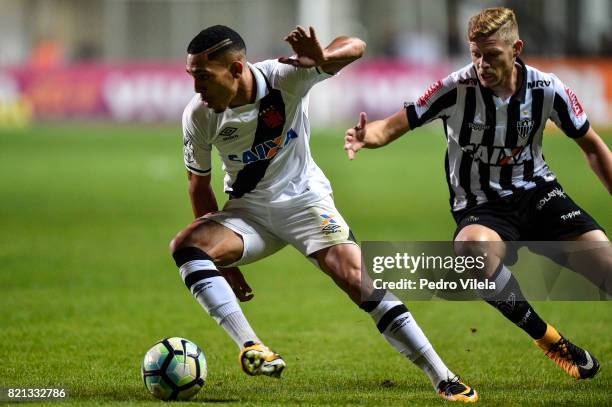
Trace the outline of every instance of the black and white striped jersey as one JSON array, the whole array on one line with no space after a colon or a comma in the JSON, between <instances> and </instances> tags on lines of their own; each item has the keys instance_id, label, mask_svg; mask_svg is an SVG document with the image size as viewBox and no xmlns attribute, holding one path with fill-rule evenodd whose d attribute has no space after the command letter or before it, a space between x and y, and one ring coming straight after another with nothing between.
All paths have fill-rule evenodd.
<instances>
[{"instance_id":1,"label":"black and white striped jersey","mask_svg":"<svg viewBox=\"0 0 612 407\"><path fill-rule=\"evenodd\" d=\"M445 166L452 210L456 211L471 207L512 194L516 191L534 188L538 185L555 180L555 175L549 168L542 153L542 137L546 122L549 118L571 138L582 137L589 130L589 122L574 92L566 86L553 74L541 72L517 59L517 63L522 71L522 83L518 91L509 99L503 100L496 96L488 89L480 85L475 68L472 63L430 86L422 97L414 103L406 103L405 107L411 130L439 118L443 120L447 142Z\"/></svg>"}]
</instances>

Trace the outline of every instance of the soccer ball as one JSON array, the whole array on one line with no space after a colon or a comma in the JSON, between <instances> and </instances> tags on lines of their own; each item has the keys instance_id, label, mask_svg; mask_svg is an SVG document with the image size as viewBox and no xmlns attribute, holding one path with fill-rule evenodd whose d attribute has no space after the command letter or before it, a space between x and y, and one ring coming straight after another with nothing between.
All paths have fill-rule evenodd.
<instances>
[{"instance_id":1,"label":"soccer ball","mask_svg":"<svg viewBox=\"0 0 612 407\"><path fill-rule=\"evenodd\" d=\"M146 388L157 398L164 400L187 400L193 397L202 387L207 375L207 366L204 354L194 343L186 339L178 337L164 339L155 344L145 355L142 366L142 375Z\"/></svg>"}]
</instances>

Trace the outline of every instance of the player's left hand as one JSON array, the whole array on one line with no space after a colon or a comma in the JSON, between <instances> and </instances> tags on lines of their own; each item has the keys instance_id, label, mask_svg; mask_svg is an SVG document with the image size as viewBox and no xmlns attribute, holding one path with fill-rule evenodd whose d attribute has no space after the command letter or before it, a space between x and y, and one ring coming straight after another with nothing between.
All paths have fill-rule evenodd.
<instances>
[{"instance_id":1,"label":"player's left hand","mask_svg":"<svg viewBox=\"0 0 612 407\"><path fill-rule=\"evenodd\" d=\"M238 267L229 267L227 268L219 268L220 273L224 276L237 298L242 302L251 300L255 296L252 294L252 290L246 281L242 273Z\"/></svg>"},{"instance_id":2,"label":"player's left hand","mask_svg":"<svg viewBox=\"0 0 612 407\"><path fill-rule=\"evenodd\" d=\"M357 152L365 146L366 128L367 120L367 116L365 112L361 112L360 115L358 124L355 126L346 130L345 135L345 140L344 149L347 153L349 160L353 160Z\"/></svg>"},{"instance_id":3,"label":"player's left hand","mask_svg":"<svg viewBox=\"0 0 612 407\"><path fill-rule=\"evenodd\" d=\"M296 55L289 57L282 57L278 58L279 62L302 68L309 68L323 65L326 60L324 51L317 38L313 27L309 27L309 34L302 26L298 26L293 30L283 39L289 43Z\"/></svg>"}]
</instances>

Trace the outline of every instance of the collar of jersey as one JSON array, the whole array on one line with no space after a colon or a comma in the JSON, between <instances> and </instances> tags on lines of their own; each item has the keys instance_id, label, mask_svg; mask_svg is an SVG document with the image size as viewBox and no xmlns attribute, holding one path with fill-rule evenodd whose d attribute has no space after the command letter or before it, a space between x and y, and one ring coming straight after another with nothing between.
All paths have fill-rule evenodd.
<instances>
[{"instance_id":1,"label":"collar of jersey","mask_svg":"<svg viewBox=\"0 0 612 407\"><path fill-rule=\"evenodd\" d=\"M518 101L523 102L525 101L526 90L527 84L527 71L525 63L523 62L521 58L517 57L516 60L522 73L522 79L520 87L514 96Z\"/></svg>"},{"instance_id":2,"label":"collar of jersey","mask_svg":"<svg viewBox=\"0 0 612 407\"><path fill-rule=\"evenodd\" d=\"M258 69L251 63L247 62L248 66L255 78L256 92L255 103L264 97L268 92L265 78L263 76L262 72Z\"/></svg>"},{"instance_id":3,"label":"collar of jersey","mask_svg":"<svg viewBox=\"0 0 612 407\"><path fill-rule=\"evenodd\" d=\"M243 113L252 109L254 104L267 95L268 91L266 81L261 71L248 61L246 66L248 66L255 80L255 93L256 91L255 101L252 103L231 108L229 109L239 114Z\"/></svg>"}]
</instances>

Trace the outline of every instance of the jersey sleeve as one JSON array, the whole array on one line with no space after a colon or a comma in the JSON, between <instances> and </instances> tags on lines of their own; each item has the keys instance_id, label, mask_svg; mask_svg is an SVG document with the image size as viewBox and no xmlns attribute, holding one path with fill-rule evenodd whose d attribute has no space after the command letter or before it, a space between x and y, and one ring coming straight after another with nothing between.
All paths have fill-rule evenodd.
<instances>
[{"instance_id":1,"label":"jersey sleeve","mask_svg":"<svg viewBox=\"0 0 612 407\"><path fill-rule=\"evenodd\" d=\"M429 86L421 97L415 102L407 102L403 104L407 115L410 128L414 129L439 118L450 117L454 112L457 100L457 91L456 80L451 75L441 80L437 81Z\"/></svg>"},{"instance_id":2,"label":"jersey sleeve","mask_svg":"<svg viewBox=\"0 0 612 407\"><path fill-rule=\"evenodd\" d=\"M554 88L554 97L553 108L551 112L550 118L565 134L571 138L578 138L584 136L589 129L590 125L587 116L578 100L577 96L573 91L554 75L551 75L553 80Z\"/></svg>"},{"instance_id":3,"label":"jersey sleeve","mask_svg":"<svg viewBox=\"0 0 612 407\"><path fill-rule=\"evenodd\" d=\"M265 61L264 69L266 68L269 70L272 87L279 89L297 96L304 95L316 84L330 77L335 76L324 72L320 67L306 68L300 68L278 62L273 60Z\"/></svg>"},{"instance_id":4,"label":"jersey sleeve","mask_svg":"<svg viewBox=\"0 0 612 407\"><path fill-rule=\"evenodd\" d=\"M183 133L183 146L184 164L189 172L202 176L211 174L211 157L212 145L205 141L205 134L196 121L189 105L185 110L182 121Z\"/></svg>"}]
</instances>

